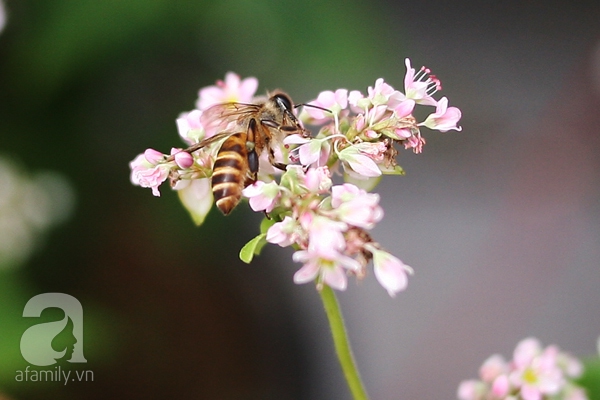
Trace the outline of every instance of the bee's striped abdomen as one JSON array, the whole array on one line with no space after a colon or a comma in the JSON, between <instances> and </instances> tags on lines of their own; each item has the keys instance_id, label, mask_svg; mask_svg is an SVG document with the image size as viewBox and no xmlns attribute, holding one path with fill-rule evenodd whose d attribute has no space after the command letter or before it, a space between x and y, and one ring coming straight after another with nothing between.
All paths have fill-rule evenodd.
<instances>
[{"instance_id":1,"label":"bee's striped abdomen","mask_svg":"<svg viewBox=\"0 0 600 400\"><path fill-rule=\"evenodd\" d=\"M246 173L248 169L246 139L246 133L238 133L231 136L224 141L218 153L213 167L212 184L212 190L217 207L226 215L230 213L240 201Z\"/></svg>"}]
</instances>

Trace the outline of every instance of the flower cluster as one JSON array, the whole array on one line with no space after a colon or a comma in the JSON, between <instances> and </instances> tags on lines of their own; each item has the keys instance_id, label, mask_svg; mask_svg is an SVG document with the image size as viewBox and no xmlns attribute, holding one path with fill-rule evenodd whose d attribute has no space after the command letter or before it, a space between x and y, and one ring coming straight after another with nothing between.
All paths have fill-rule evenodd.
<instances>
[{"instance_id":1,"label":"flower cluster","mask_svg":"<svg viewBox=\"0 0 600 400\"><path fill-rule=\"evenodd\" d=\"M441 89L441 82L424 66L417 72L411 67L410 60L406 59L407 70L404 81L405 93L395 89L381 78L376 80L375 85L367 89L367 95L355 90L339 89L335 91L324 91L314 100L309 102L300 115L303 122L322 126L316 138L309 139L295 136L286 137L285 143L301 144L296 152L301 165L316 166L327 165L334 168L341 164L346 176L346 180L359 180L362 187L372 188L382 174L404 174L396 162L397 151L393 144L399 143L416 153L421 153L426 141L421 135L420 127L446 132L450 130L462 130L457 124L461 117L461 111L455 107L448 107L448 100L443 96L438 102L431 96ZM435 111L430 113L421 123L412 115L417 105L436 107Z\"/></svg>"},{"instance_id":2,"label":"flower cluster","mask_svg":"<svg viewBox=\"0 0 600 400\"><path fill-rule=\"evenodd\" d=\"M315 281L343 291L347 285L347 275L352 274L360 278L366 274L366 266L372 260L376 278L392 296L405 288L411 269L372 240L368 232L383 216L378 195L366 192L376 185L382 174L401 175L403 171L396 161L396 144L420 154L425 143L419 128L424 127L443 132L461 129L457 124L461 116L459 108L449 106L446 97L436 100L431 96L442 88L440 81L425 67L416 72L407 58L403 93L379 79L365 93L343 89L321 92L316 99L305 104L296 122L318 126L318 132L312 137L288 128L273 120L263 125L275 136L283 132L282 140L269 139L269 150L260 154L258 175L247 181L242 194L248 199L252 210L266 213L261 234L242 249L240 257L248 263L266 242L296 248L293 259L303 265L293 278L296 283ZM197 224L201 224L212 207L213 199L210 180L219 150L225 138L222 133L249 130L249 122L243 118L222 121L214 119L214 105L226 103L256 104L265 100L254 96L258 83L255 78L242 79L234 73L228 73L223 81L200 90L195 110L182 114L177 120L178 132L189 148L173 148L168 155L149 148L130 163L132 184L151 188L154 195L160 196L159 186L168 179ZM418 104L432 111L419 123L412 113ZM339 185L332 184L332 176L337 173L347 182ZM274 164L287 166L280 178ZM250 152L255 143L246 142ZM295 111L286 108L288 114Z\"/></svg>"},{"instance_id":3,"label":"flower cluster","mask_svg":"<svg viewBox=\"0 0 600 400\"><path fill-rule=\"evenodd\" d=\"M407 274L413 271L398 259L382 249L379 244L373 241L368 233L383 216L383 211L379 205L379 196L365 191L350 183L333 186L330 172L326 166L306 170L300 166L288 166L286 172L282 175L279 185L274 181L267 183L259 181L244 190L244 195L250 199L250 205L254 211L266 211L273 217L257 238L284 247L293 245L298 249L293 255L293 260L305 264L294 274L294 281L299 284L314 281L319 285L326 284L335 289L343 290L347 287L347 273L360 277L365 276L367 263L373 259L375 276L391 296L404 289L407 283Z\"/></svg>"},{"instance_id":4,"label":"flower cluster","mask_svg":"<svg viewBox=\"0 0 600 400\"><path fill-rule=\"evenodd\" d=\"M555 346L549 346L544 349L536 338L528 338L521 341L516 348L512 359L509 363L500 355L494 355L487 359L481 367L479 373L481 380L472 380L464 381L460 384L457 395L460 400L541 400L545 399L568 400L587 400L584 390L574 383L574 379L581 376L583 369L582 364L575 358L561 351Z\"/></svg>"}]
</instances>

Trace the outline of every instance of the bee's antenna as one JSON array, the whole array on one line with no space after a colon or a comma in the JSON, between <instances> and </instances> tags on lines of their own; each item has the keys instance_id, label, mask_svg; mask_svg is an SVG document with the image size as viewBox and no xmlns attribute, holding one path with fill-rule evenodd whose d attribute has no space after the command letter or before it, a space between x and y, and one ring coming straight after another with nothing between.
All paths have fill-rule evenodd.
<instances>
[{"instance_id":1,"label":"bee's antenna","mask_svg":"<svg viewBox=\"0 0 600 400\"><path fill-rule=\"evenodd\" d=\"M301 106L316 108L327 112L332 113L332 111L328 109L318 106L310 104L304 103L300 103L302 104L297 104L293 107L296 108L297 108Z\"/></svg>"}]
</instances>

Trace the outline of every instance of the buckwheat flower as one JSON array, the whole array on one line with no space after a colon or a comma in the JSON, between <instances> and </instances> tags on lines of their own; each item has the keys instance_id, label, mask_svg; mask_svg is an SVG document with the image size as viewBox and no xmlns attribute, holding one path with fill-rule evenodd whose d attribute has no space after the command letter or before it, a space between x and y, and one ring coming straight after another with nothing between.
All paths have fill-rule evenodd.
<instances>
[{"instance_id":1,"label":"buckwheat flower","mask_svg":"<svg viewBox=\"0 0 600 400\"><path fill-rule=\"evenodd\" d=\"M186 113L182 113L176 120L177 129L180 136L185 142L191 145L200 142L205 136L204 128L200 120L202 113L200 110L193 110Z\"/></svg>"},{"instance_id":2,"label":"buckwheat flower","mask_svg":"<svg viewBox=\"0 0 600 400\"><path fill-rule=\"evenodd\" d=\"M563 372L557 365L557 357L558 349L552 345L542 351L541 345L537 339L532 338L528 338L519 343L515 351L513 361L514 364L513 369L509 376L510 380L513 385L521 388L521 393L524 400L536 400L540 399L545 395L553 395L558 393L560 389L564 384Z\"/></svg>"},{"instance_id":3,"label":"buckwheat flower","mask_svg":"<svg viewBox=\"0 0 600 400\"><path fill-rule=\"evenodd\" d=\"M154 196L161 196L158 187L168 178L171 165L167 164L161 164L155 165L149 162L145 154L140 154L130 163L131 173L130 177L131 181L134 185L138 185L142 187L151 188ZM146 152L154 155L154 151Z\"/></svg>"},{"instance_id":4,"label":"buckwheat flower","mask_svg":"<svg viewBox=\"0 0 600 400\"><path fill-rule=\"evenodd\" d=\"M457 395L460 400L541 400L545 399L578 400L587 400L584 390L575 383L573 379L579 377L582 371L580 362L566 353L561 352L556 346L549 346L544 349L536 338L528 338L521 341L517 346L513 355L513 360L507 363L501 356L495 355L489 358L481 367L479 373L481 381L465 381L461 383Z\"/></svg>"},{"instance_id":5,"label":"buckwheat flower","mask_svg":"<svg viewBox=\"0 0 600 400\"><path fill-rule=\"evenodd\" d=\"M412 274L412 269L400 260L384 250L376 249L371 246L367 248L371 251L373 257L374 273L378 281L388 293L391 297L395 297L396 293L400 292L406 288L408 281L408 274Z\"/></svg>"},{"instance_id":6,"label":"buckwheat flower","mask_svg":"<svg viewBox=\"0 0 600 400\"><path fill-rule=\"evenodd\" d=\"M350 169L356 173L358 178L363 177L376 177L382 175L381 171L373 159L369 156L363 153L357 145L353 145L345 148L337 153L339 159L347 172L352 172L347 169Z\"/></svg>"},{"instance_id":7,"label":"buckwheat flower","mask_svg":"<svg viewBox=\"0 0 600 400\"><path fill-rule=\"evenodd\" d=\"M144 153L144 156L147 162L153 165L156 165L163 161L166 157L166 155L158 151L151 148L147 148Z\"/></svg>"},{"instance_id":8,"label":"buckwheat flower","mask_svg":"<svg viewBox=\"0 0 600 400\"><path fill-rule=\"evenodd\" d=\"M376 223L380 221L383 217L383 209L378 205L379 201L379 195L367 192L350 183L346 183L342 185L337 185L332 187L331 203L334 213L338 219L350 225L366 229L372 229Z\"/></svg>"},{"instance_id":9,"label":"buckwheat flower","mask_svg":"<svg viewBox=\"0 0 600 400\"><path fill-rule=\"evenodd\" d=\"M180 149L173 148L171 151L171 155L174 156L174 161L180 169L188 169L194 164L194 160L191 154Z\"/></svg>"},{"instance_id":10,"label":"buckwheat flower","mask_svg":"<svg viewBox=\"0 0 600 400\"><path fill-rule=\"evenodd\" d=\"M370 100L371 104L375 106L382 105L387 105L390 97L397 92L393 87L386 83L385 83L383 77L376 80L374 88L369 86L367 90L368 94L367 98Z\"/></svg>"},{"instance_id":11,"label":"buckwheat flower","mask_svg":"<svg viewBox=\"0 0 600 400\"><path fill-rule=\"evenodd\" d=\"M365 97L359 90L354 90L349 92L348 97L348 102L353 112L359 114L363 112L369 108L372 104L370 99Z\"/></svg>"},{"instance_id":12,"label":"buckwheat flower","mask_svg":"<svg viewBox=\"0 0 600 400\"><path fill-rule=\"evenodd\" d=\"M405 89L405 98L411 99L419 104L435 106L436 102L432 95L439 90L441 90L441 82L435 76L430 74L431 70L422 66L418 73L415 73L415 69L411 67L410 59L406 58L405 63L407 69L404 81Z\"/></svg>"},{"instance_id":13,"label":"buckwheat flower","mask_svg":"<svg viewBox=\"0 0 600 400\"><path fill-rule=\"evenodd\" d=\"M308 102L309 107L304 107L301 116L308 116L310 123L317 124L326 123L332 119L348 106L348 89L337 89L335 92L331 91L324 91L320 93L316 99ZM317 106L321 108L310 107L310 105ZM323 108L327 110L319 109Z\"/></svg>"},{"instance_id":14,"label":"buckwheat flower","mask_svg":"<svg viewBox=\"0 0 600 400\"><path fill-rule=\"evenodd\" d=\"M419 124L419 126L425 126L431 129L437 130L444 132L451 130L461 131L463 129L456 125L461 117L461 111L455 107L448 107L448 100L446 97L442 97L436 104L436 111L428 116L425 121Z\"/></svg>"},{"instance_id":15,"label":"buckwheat flower","mask_svg":"<svg viewBox=\"0 0 600 400\"><path fill-rule=\"evenodd\" d=\"M422 149L426 142L424 138L422 138L420 133L421 132L417 131L417 134L411 134L411 136L405 139L403 142L405 149L410 149L411 147L413 151L416 155L422 153Z\"/></svg>"},{"instance_id":16,"label":"buckwheat flower","mask_svg":"<svg viewBox=\"0 0 600 400\"><path fill-rule=\"evenodd\" d=\"M489 357L482 365L479 371L479 374L483 381L490 383L494 381L498 377L507 373L509 369L508 365L502 356L498 354L496 354Z\"/></svg>"},{"instance_id":17,"label":"buckwheat flower","mask_svg":"<svg viewBox=\"0 0 600 400\"><path fill-rule=\"evenodd\" d=\"M181 180L172 188L176 190L181 202L192 218L192 219L196 225L201 225L212 207L214 201L211 186L210 179L206 178L201 179L185 180Z\"/></svg>"},{"instance_id":18,"label":"buckwheat flower","mask_svg":"<svg viewBox=\"0 0 600 400\"><path fill-rule=\"evenodd\" d=\"M277 203L277 200L280 194L280 190L278 184L275 182L266 183L260 180L246 187L242 192L245 197L249 198L250 207L255 211L262 211L271 212Z\"/></svg>"},{"instance_id":19,"label":"buckwheat flower","mask_svg":"<svg viewBox=\"0 0 600 400\"><path fill-rule=\"evenodd\" d=\"M395 113L397 118L401 119L407 117L411 115L415 107L416 103L413 99L404 99L397 102L392 109Z\"/></svg>"},{"instance_id":20,"label":"buckwheat flower","mask_svg":"<svg viewBox=\"0 0 600 400\"><path fill-rule=\"evenodd\" d=\"M507 397L510 393L512 389L509 379L507 375L500 375L494 379L492 383L491 390L491 394L496 398L502 398Z\"/></svg>"},{"instance_id":21,"label":"buckwheat flower","mask_svg":"<svg viewBox=\"0 0 600 400\"><path fill-rule=\"evenodd\" d=\"M294 219L287 215L282 221L276 223L268 229L266 237L267 242L277 244L282 247L287 247L297 242L300 234L301 228L297 220Z\"/></svg>"},{"instance_id":22,"label":"buckwheat flower","mask_svg":"<svg viewBox=\"0 0 600 400\"><path fill-rule=\"evenodd\" d=\"M329 218L314 214L310 212L305 212L299 217L299 221L302 227L308 234L308 248L312 253L317 254L321 257L328 259L333 259L338 257L338 253L343 251L346 246L346 241L342 233L348 229L347 224L343 222L333 220Z\"/></svg>"},{"instance_id":23,"label":"buckwheat flower","mask_svg":"<svg viewBox=\"0 0 600 400\"><path fill-rule=\"evenodd\" d=\"M241 80L239 75L229 71L225 76L225 81L218 80L214 86L210 86L200 89L199 94L199 98L196 104L196 108L200 110L205 110L216 104L230 102L251 103L254 95L258 86L258 80L253 77L246 78Z\"/></svg>"},{"instance_id":24,"label":"buckwheat flower","mask_svg":"<svg viewBox=\"0 0 600 400\"><path fill-rule=\"evenodd\" d=\"M482 400L486 399L487 387L483 382L475 380L466 380L461 382L457 391L457 398L460 400Z\"/></svg>"},{"instance_id":25,"label":"buckwheat flower","mask_svg":"<svg viewBox=\"0 0 600 400\"><path fill-rule=\"evenodd\" d=\"M294 151L298 156L299 160L302 165L309 166L313 165L320 166L326 165L330 152L331 147L330 143L331 137L315 138L310 139L302 137L301 135L289 135L283 141L285 145L294 144L301 144Z\"/></svg>"},{"instance_id":26,"label":"buckwheat flower","mask_svg":"<svg viewBox=\"0 0 600 400\"><path fill-rule=\"evenodd\" d=\"M361 142L354 145L361 153L367 155L373 160L378 163L383 161L388 147L385 143L381 141L375 142Z\"/></svg>"},{"instance_id":27,"label":"buckwheat flower","mask_svg":"<svg viewBox=\"0 0 600 400\"><path fill-rule=\"evenodd\" d=\"M328 167L324 166L325 167L311 168L304 174L303 180L305 186L310 192L317 193L325 193L330 189L332 185L331 174Z\"/></svg>"},{"instance_id":28,"label":"buckwheat flower","mask_svg":"<svg viewBox=\"0 0 600 400\"><path fill-rule=\"evenodd\" d=\"M311 282L318 278L319 285L324 283L334 289L341 290L345 290L347 286L347 281L346 270L352 271L356 271L360 269L360 263L352 258L345 256L338 252L330 251L324 254L310 247L308 250L301 250L294 253L292 257L294 261L304 263L304 264L294 275L294 282L298 284Z\"/></svg>"}]
</instances>

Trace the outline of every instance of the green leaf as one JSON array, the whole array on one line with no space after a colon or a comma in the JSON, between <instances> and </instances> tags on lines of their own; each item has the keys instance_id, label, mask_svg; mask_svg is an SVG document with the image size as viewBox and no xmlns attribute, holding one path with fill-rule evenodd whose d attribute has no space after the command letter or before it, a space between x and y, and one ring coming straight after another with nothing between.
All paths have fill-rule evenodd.
<instances>
[{"instance_id":1,"label":"green leaf","mask_svg":"<svg viewBox=\"0 0 600 400\"><path fill-rule=\"evenodd\" d=\"M276 223L276 222L273 218L269 218L265 217L261 222L260 227L260 232L264 234L266 233L268 229Z\"/></svg>"},{"instance_id":2,"label":"green leaf","mask_svg":"<svg viewBox=\"0 0 600 400\"><path fill-rule=\"evenodd\" d=\"M251 240L245 245L243 247L240 251L239 256L242 261L248 264L252 261L254 255L259 255L262 248L266 243L266 233L262 233Z\"/></svg>"},{"instance_id":3,"label":"green leaf","mask_svg":"<svg viewBox=\"0 0 600 400\"><path fill-rule=\"evenodd\" d=\"M577 382L585 388L587 393L588 399L593 400L600 400L600 357L595 357L584 360L584 373L582 377Z\"/></svg>"}]
</instances>

